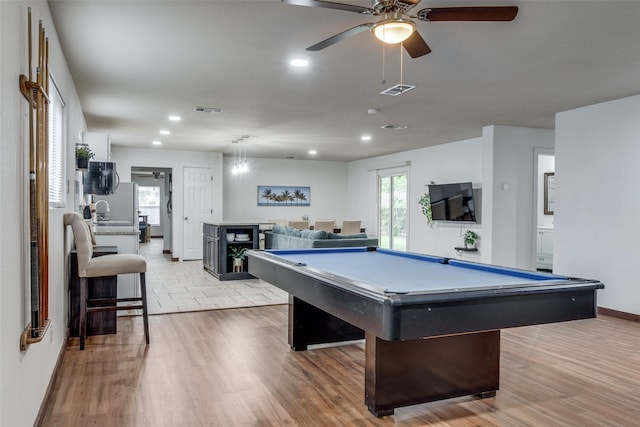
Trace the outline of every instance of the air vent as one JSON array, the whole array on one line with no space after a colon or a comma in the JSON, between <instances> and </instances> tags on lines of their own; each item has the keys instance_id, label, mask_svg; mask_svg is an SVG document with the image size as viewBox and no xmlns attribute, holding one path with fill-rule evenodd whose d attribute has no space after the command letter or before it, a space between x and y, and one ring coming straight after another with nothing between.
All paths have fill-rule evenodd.
<instances>
[{"instance_id":1,"label":"air vent","mask_svg":"<svg viewBox=\"0 0 640 427\"><path fill-rule=\"evenodd\" d=\"M397 96L401 94L405 93L415 88L417 86L413 85L402 84L398 84L396 85L391 87L381 92L380 93L380 94L393 96Z\"/></svg>"},{"instance_id":2,"label":"air vent","mask_svg":"<svg viewBox=\"0 0 640 427\"><path fill-rule=\"evenodd\" d=\"M220 108L210 107L201 106L197 106L193 108L193 111L197 112L210 113L222 113L224 110Z\"/></svg>"},{"instance_id":3,"label":"air vent","mask_svg":"<svg viewBox=\"0 0 640 427\"><path fill-rule=\"evenodd\" d=\"M380 127L383 129L398 130L403 130L408 128L409 127L405 125L391 124L386 124Z\"/></svg>"}]
</instances>

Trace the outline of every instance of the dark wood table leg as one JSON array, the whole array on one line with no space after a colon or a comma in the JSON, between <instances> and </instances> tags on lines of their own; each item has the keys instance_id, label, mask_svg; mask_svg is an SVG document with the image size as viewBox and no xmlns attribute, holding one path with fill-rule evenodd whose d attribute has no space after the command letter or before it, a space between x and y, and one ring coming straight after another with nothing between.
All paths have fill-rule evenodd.
<instances>
[{"instance_id":1,"label":"dark wood table leg","mask_svg":"<svg viewBox=\"0 0 640 427\"><path fill-rule=\"evenodd\" d=\"M393 414L395 408L415 404L468 395L476 395L480 397L492 397L499 388L500 342L500 330L476 333L405 341L385 341L371 334L366 333L365 390L365 404L374 415L380 417Z\"/></svg>"},{"instance_id":2,"label":"dark wood table leg","mask_svg":"<svg viewBox=\"0 0 640 427\"><path fill-rule=\"evenodd\" d=\"M355 340L364 338L364 331L296 297L290 296L289 301L289 316L288 320L289 324L288 338L289 344L292 350L297 351L306 350L308 345L329 343Z\"/></svg>"}]
</instances>

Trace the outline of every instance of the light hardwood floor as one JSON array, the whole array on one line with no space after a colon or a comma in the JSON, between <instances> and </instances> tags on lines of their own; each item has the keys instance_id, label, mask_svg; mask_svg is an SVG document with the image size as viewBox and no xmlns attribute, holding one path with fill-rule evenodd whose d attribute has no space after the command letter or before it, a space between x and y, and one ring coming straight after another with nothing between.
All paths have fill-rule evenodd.
<instances>
[{"instance_id":1,"label":"light hardwood floor","mask_svg":"<svg viewBox=\"0 0 640 427\"><path fill-rule=\"evenodd\" d=\"M251 308L150 316L151 345L144 347L142 320L138 317L119 318L117 335L92 337L83 353L77 350L77 340L71 340L64 357L61 371L43 415L43 426L358 426L618 426L636 426L640 424L640 324L604 316L594 319L504 330L502 334L501 387L496 397L482 400L466 397L397 409L394 416L378 419L370 414L363 403L364 365L364 343L298 352L290 351L287 344L287 306L279 305Z\"/></svg>"}]
</instances>

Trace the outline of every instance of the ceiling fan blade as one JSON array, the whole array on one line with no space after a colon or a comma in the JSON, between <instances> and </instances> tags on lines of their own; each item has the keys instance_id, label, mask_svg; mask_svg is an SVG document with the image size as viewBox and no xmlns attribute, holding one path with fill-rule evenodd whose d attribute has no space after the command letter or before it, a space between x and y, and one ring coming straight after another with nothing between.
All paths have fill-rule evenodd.
<instances>
[{"instance_id":1,"label":"ceiling fan blade","mask_svg":"<svg viewBox=\"0 0 640 427\"><path fill-rule=\"evenodd\" d=\"M403 42L403 46L409 55L413 58L417 58L425 55L430 53L431 49L417 31L414 31L410 37Z\"/></svg>"},{"instance_id":2,"label":"ceiling fan blade","mask_svg":"<svg viewBox=\"0 0 640 427\"><path fill-rule=\"evenodd\" d=\"M518 6L498 6L490 7L454 7L428 8L418 11L417 18L424 21L511 21L516 17L518 10Z\"/></svg>"},{"instance_id":3,"label":"ceiling fan blade","mask_svg":"<svg viewBox=\"0 0 640 427\"><path fill-rule=\"evenodd\" d=\"M363 14L367 14L371 15L375 13L373 9L365 7L354 5L332 2L320 0L282 0L284 3L293 5L313 7L317 7L335 9L348 11Z\"/></svg>"},{"instance_id":4,"label":"ceiling fan blade","mask_svg":"<svg viewBox=\"0 0 640 427\"><path fill-rule=\"evenodd\" d=\"M375 24L371 23L365 23L352 28L335 35L329 38L307 48L305 49L308 51L318 51L330 46L338 42L350 37L358 34L371 28Z\"/></svg>"}]
</instances>

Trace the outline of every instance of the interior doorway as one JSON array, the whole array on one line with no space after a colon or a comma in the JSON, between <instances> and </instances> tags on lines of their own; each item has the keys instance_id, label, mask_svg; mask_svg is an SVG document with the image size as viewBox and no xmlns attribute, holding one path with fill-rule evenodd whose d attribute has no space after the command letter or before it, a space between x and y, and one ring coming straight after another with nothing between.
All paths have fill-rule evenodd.
<instances>
[{"instance_id":1,"label":"interior doorway","mask_svg":"<svg viewBox=\"0 0 640 427\"><path fill-rule=\"evenodd\" d=\"M139 213L147 218L151 238L163 238L163 253L172 253L173 227L172 222L173 200L172 196L173 190L173 175L172 168L154 167L131 167L131 181L138 184L139 202Z\"/></svg>"},{"instance_id":2,"label":"interior doorway","mask_svg":"<svg viewBox=\"0 0 640 427\"><path fill-rule=\"evenodd\" d=\"M536 151L536 181L536 194L535 237L534 242L536 242L536 267L538 270L553 271L553 248L555 224L554 220L555 198L555 155L553 149L540 149Z\"/></svg>"}]
</instances>

